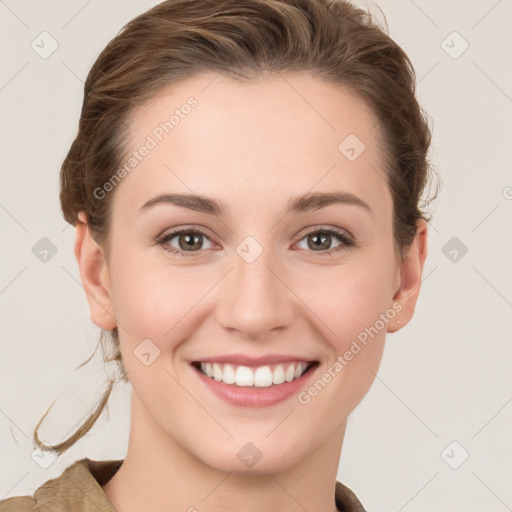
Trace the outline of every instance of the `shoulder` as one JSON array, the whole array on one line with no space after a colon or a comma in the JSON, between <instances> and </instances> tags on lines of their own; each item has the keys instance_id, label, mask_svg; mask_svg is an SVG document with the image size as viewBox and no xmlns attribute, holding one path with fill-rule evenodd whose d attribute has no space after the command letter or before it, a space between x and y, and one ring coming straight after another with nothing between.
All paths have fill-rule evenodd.
<instances>
[{"instance_id":1,"label":"shoulder","mask_svg":"<svg viewBox=\"0 0 512 512\"><path fill-rule=\"evenodd\" d=\"M59 477L48 480L44 483L30 496L15 496L0 501L0 512L65 512L69 510L76 512L115 512L103 491L101 485L111 477L122 464L123 460L96 461L86 458L78 461L67 467Z\"/></svg>"},{"instance_id":2,"label":"shoulder","mask_svg":"<svg viewBox=\"0 0 512 512\"><path fill-rule=\"evenodd\" d=\"M342 482L337 481L335 491L335 500L337 509L341 512L366 512L366 510L361 503L354 492L348 487L341 483Z\"/></svg>"},{"instance_id":3,"label":"shoulder","mask_svg":"<svg viewBox=\"0 0 512 512\"><path fill-rule=\"evenodd\" d=\"M0 512L39 512L39 509L34 498L30 496L19 496L5 499L0 501Z\"/></svg>"}]
</instances>

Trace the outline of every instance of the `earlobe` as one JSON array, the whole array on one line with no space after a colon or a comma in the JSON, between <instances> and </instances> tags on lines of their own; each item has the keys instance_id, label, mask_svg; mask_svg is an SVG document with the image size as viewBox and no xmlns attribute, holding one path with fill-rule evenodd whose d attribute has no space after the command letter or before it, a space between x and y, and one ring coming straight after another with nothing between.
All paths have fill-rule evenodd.
<instances>
[{"instance_id":1,"label":"earlobe","mask_svg":"<svg viewBox=\"0 0 512 512\"><path fill-rule=\"evenodd\" d=\"M388 323L387 332L392 333L397 331L409 323L413 316L420 290L424 265L427 253L427 230L428 226L425 220L419 219L416 225L416 234L413 241L409 247L403 260L400 265L400 285L393 297L393 301L401 304L401 309L393 321Z\"/></svg>"},{"instance_id":2,"label":"earlobe","mask_svg":"<svg viewBox=\"0 0 512 512\"><path fill-rule=\"evenodd\" d=\"M117 325L114 315L111 295L110 282L106 260L103 251L91 235L84 212L80 212L78 216L79 219L76 226L76 235L74 249L75 256L78 264L82 283L86 293L86 298L89 304L90 316L94 324L104 330L113 330Z\"/></svg>"}]
</instances>

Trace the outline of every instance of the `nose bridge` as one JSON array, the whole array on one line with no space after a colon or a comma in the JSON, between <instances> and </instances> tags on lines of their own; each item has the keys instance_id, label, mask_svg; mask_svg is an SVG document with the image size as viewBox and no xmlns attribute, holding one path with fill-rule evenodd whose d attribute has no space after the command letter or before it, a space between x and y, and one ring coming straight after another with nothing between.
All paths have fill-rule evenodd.
<instances>
[{"instance_id":1,"label":"nose bridge","mask_svg":"<svg viewBox=\"0 0 512 512\"><path fill-rule=\"evenodd\" d=\"M222 303L219 320L224 328L236 330L251 338L262 338L270 331L285 327L291 323L293 315L293 296L283 282L283 277L279 277L279 262L271 247L264 247L252 237L247 237L237 246L233 255L233 269L226 280L222 294L225 299Z\"/></svg>"}]
</instances>

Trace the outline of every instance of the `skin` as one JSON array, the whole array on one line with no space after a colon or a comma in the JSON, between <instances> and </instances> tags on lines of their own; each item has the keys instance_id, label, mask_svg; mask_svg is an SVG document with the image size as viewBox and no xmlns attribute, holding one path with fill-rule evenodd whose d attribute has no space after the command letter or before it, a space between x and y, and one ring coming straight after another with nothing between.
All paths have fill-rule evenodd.
<instances>
[{"instance_id":1,"label":"skin","mask_svg":"<svg viewBox=\"0 0 512 512\"><path fill-rule=\"evenodd\" d=\"M108 253L92 239L83 215L77 226L75 251L93 322L104 330L119 329L121 352L132 388L131 429L125 463L103 489L117 512L150 511L189 510L304 511L335 511L334 488L348 415L367 393L379 367L386 335L406 325L413 316L427 250L427 223L418 220L416 236L402 262L394 253L392 229L392 197L383 178L384 164L376 118L366 104L345 89L303 73L286 72L251 84L208 73L171 86L132 114L129 149L139 148L154 128L193 94L199 105L122 180L113 193L112 225ZM191 360L224 354L293 354L320 361L306 388L323 374L365 328L373 325L396 302L402 310L305 406L295 396L269 408L235 407L212 395L189 366ZM229 214L219 217L168 204L138 214L139 206L162 192L196 193L224 202ZM290 198L308 192L350 191L371 206L372 214L355 205L336 204L310 212L283 214ZM171 254L154 241L160 235L182 226L201 228L209 234L188 258ZM333 236L325 249L308 246L308 236L330 226L349 232L359 245L326 255L321 252L344 244ZM366 150L352 163L337 148L347 134L356 134L365 144ZM249 265L235 250L248 235L255 238L264 251ZM132 352L146 338L160 349L160 356L147 367ZM249 441L263 454L252 468L245 467L235 455ZM178 236L167 244L185 250Z\"/></svg>"}]
</instances>

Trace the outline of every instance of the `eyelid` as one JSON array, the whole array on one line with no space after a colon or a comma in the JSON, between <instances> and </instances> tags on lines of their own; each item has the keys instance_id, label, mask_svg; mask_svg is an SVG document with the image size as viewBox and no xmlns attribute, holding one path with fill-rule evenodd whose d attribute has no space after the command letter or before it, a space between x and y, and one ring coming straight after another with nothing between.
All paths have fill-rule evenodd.
<instances>
[{"instance_id":1,"label":"eyelid","mask_svg":"<svg viewBox=\"0 0 512 512\"><path fill-rule=\"evenodd\" d=\"M340 245L334 248L323 251L307 251L313 253L318 252L319 256L325 255L326 256L336 252L341 252L357 246L357 242L351 233L344 229L328 225L315 225L304 228L297 236L297 240L292 244L294 245L302 241L305 237L319 233L326 233L337 238L340 242ZM175 248L167 249L164 246L168 241L181 234L186 233L190 233L203 236L209 240L214 244L221 245L211 236L202 227L190 226L183 226L171 230L158 236L155 241L155 245L160 245L168 252L180 256L197 256L204 252L204 250L192 251L184 251Z\"/></svg>"},{"instance_id":2,"label":"eyelid","mask_svg":"<svg viewBox=\"0 0 512 512\"><path fill-rule=\"evenodd\" d=\"M155 245L161 244L162 245L168 241L179 235L183 233L191 233L200 235L206 238L215 244L220 245L219 242L204 229L199 227L193 226L183 226L171 229L167 232L165 231L161 234L156 237L155 241ZM191 251L191 253L198 253L204 251ZM178 251L178 249L175 250Z\"/></svg>"},{"instance_id":3,"label":"eyelid","mask_svg":"<svg viewBox=\"0 0 512 512\"><path fill-rule=\"evenodd\" d=\"M321 232L335 233L336 234L345 236L348 239L355 244L356 240L355 238L348 230L330 225L313 225L305 228L299 232L297 241L299 241L306 236L314 233Z\"/></svg>"}]
</instances>

